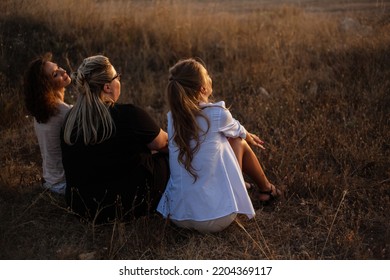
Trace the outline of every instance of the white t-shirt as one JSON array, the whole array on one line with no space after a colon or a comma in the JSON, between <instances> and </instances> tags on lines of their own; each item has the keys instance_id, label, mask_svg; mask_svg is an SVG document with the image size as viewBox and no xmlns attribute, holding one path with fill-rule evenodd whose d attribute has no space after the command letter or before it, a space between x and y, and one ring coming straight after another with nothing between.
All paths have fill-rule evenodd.
<instances>
[{"instance_id":1,"label":"white t-shirt","mask_svg":"<svg viewBox=\"0 0 390 280\"><path fill-rule=\"evenodd\" d=\"M43 176L44 181L52 185L66 181L65 180L65 175L62 163L62 159L60 141L60 133L66 114L70 110L71 106L61 101L58 106L59 110L58 114L52 117L45 123L39 123L34 119L34 126L36 135L38 139L42 160Z\"/></svg>"},{"instance_id":2,"label":"white t-shirt","mask_svg":"<svg viewBox=\"0 0 390 280\"><path fill-rule=\"evenodd\" d=\"M165 191L159 203L157 210L165 217L169 217L175 220L187 220L204 221L216 219L234 213L246 214L251 219L255 214L252 203L248 195L240 166L227 138L246 137L246 130L238 121L233 118L229 110L225 108L225 103L223 101L216 103L201 104L204 113L210 121L210 126L208 132L201 139L200 149L194 156L192 164L198 175L197 182L178 161L178 148L173 140L174 130L171 112L167 113L168 121L169 149L169 161L171 174ZM207 128L207 122L199 116L198 124L205 132Z\"/></svg>"}]
</instances>

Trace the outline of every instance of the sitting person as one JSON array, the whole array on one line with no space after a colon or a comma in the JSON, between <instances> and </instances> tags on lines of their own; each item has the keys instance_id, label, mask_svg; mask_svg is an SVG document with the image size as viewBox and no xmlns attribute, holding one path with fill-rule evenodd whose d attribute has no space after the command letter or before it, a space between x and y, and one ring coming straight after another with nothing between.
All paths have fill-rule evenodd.
<instances>
[{"instance_id":1,"label":"sitting person","mask_svg":"<svg viewBox=\"0 0 390 280\"><path fill-rule=\"evenodd\" d=\"M169 70L169 79L167 87L167 93L170 110L168 114L169 160L171 174L165 191L158 206L158 210L164 217L168 218L177 226L196 230L205 233L222 231L232 223L238 213L247 215L248 219L254 217L255 213L243 177L243 173L249 176L255 183L258 189L258 199L263 202L279 196L283 193L268 181L255 154L248 144L263 148L263 142L255 135L247 132L245 128L233 117L223 101L216 103L210 103L209 98L212 94L212 81L205 67L198 61L194 59L185 59L180 61Z\"/></svg>"},{"instance_id":2,"label":"sitting person","mask_svg":"<svg viewBox=\"0 0 390 280\"><path fill-rule=\"evenodd\" d=\"M167 133L163 131L146 111L132 104L117 104L121 91L121 76L111 64L107 57L99 55L86 58L72 76L78 96L75 105L69 112L62 131L61 142L63 161L67 183L66 194L66 202L74 212L88 219L98 222L105 222L116 218L137 217L154 211L165 188L169 174L169 167L167 153Z\"/></svg>"},{"instance_id":3,"label":"sitting person","mask_svg":"<svg viewBox=\"0 0 390 280\"><path fill-rule=\"evenodd\" d=\"M66 183L61 154L60 141L60 131L66 114L69 110L71 106L64 102L64 98L65 88L71 83L71 79L68 75L66 71L55 63L51 61L52 55L49 53L30 62L25 74L24 81L24 91L26 108L34 118L34 127L41 153L43 174L42 175L42 186L47 189L56 193L64 194Z\"/></svg>"}]
</instances>

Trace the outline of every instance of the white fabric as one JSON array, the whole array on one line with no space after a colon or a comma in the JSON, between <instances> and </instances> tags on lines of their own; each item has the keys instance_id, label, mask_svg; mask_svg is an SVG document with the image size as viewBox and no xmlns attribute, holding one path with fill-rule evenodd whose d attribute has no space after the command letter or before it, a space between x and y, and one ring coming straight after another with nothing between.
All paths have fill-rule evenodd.
<instances>
[{"instance_id":1,"label":"white fabric","mask_svg":"<svg viewBox=\"0 0 390 280\"><path fill-rule=\"evenodd\" d=\"M176 220L186 220L205 221L220 218L235 213L245 214L251 219L255 214L252 204L247 192L241 170L234 152L229 143L227 137L246 137L246 130L231 114L225 107L224 101L216 103L201 104L204 113L210 121L209 131L202 139L202 143L199 150L194 157L192 164L197 172L198 177L197 182L178 161L178 149L173 140L174 130L170 111L168 115L169 157L171 175L165 191L159 203L157 210L164 216ZM198 122L201 128L206 131L207 123L203 118L199 117Z\"/></svg>"},{"instance_id":2,"label":"white fabric","mask_svg":"<svg viewBox=\"0 0 390 280\"><path fill-rule=\"evenodd\" d=\"M65 182L65 175L62 163L62 159L60 143L60 133L65 117L71 106L63 102L58 105L59 110L58 114L52 117L45 123L39 123L34 119L34 126L36 135L38 139L42 160L43 178L45 181L46 188L50 188L49 185L55 185L59 183Z\"/></svg>"},{"instance_id":3,"label":"white fabric","mask_svg":"<svg viewBox=\"0 0 390 280\"><path fill-rule=\"evenodd\" d=\"M183 220L184 221L171 220L176 226L189 229L193 229L203 233L212 233L219 232L227 228L235 219L237 215L238 214L234 213L227 216L219 218L212 220L205 221Z\"/></svg>"}]
</instances>

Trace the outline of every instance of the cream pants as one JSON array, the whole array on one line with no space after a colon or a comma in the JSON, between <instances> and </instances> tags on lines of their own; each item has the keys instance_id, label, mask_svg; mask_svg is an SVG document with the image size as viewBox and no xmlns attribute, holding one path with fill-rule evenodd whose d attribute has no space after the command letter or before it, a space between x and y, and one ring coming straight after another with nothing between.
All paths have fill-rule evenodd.
<instances>
[{"instance_id":1,"label":"cream pants","mask_svg":"<svg viewBox=\"0 0 390 280\"><path fill-rule=\"evenodd\" d=\"M179 227L190 229L193 229L203 233L213 233L221 231L228 227L235 219L237 215L236 213L232 213L232 214L219 218L211 220L203 221L186 220L180 221L171 219L172 222Z\"/></svg>"}]
</instances>

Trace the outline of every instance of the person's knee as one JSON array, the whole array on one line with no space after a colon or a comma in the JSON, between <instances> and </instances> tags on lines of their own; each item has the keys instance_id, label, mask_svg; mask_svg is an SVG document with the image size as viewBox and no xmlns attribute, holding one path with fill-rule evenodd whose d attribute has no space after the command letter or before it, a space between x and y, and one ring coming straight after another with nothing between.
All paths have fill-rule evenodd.
<instances>
[{"instance_id":1,"label":"person's knee","mask_svg":"<svg viewBox=\"0 0 390 280\"><path fill-rule=\"evenodd\" d=\"M231 145L233 149L240 149L240 150L245 146L246 142L245 140L239 137L235 138L230 138L228 139L230 144Z\"/></svg>"}]
</instances>

